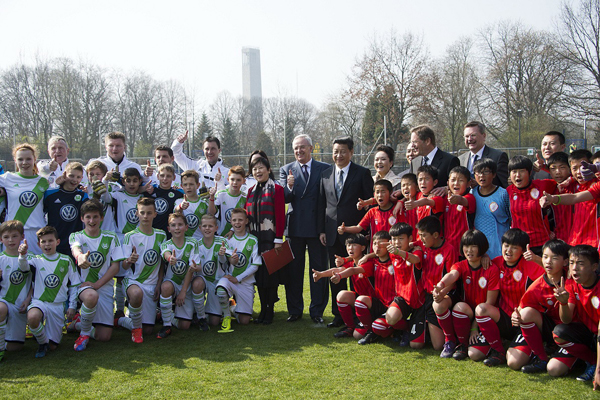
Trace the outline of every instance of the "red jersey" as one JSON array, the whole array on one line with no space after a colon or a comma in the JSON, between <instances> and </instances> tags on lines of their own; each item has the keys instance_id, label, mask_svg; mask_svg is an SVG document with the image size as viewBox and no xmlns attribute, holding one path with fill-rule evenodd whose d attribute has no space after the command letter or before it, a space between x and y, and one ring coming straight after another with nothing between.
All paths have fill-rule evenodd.
<instances>
[{"instance_id":1,"label":"red jersey","mask_svg":"<svg viewBox=\"0 0 600 400\"><path fill-rule=\"evenodd\" d=\"M388 307L393 301L395 297L395 289L394 270L391 258L385 261L382 261L377 258L372 258L362 265L362 266L366 273L374 276L374 281L375 297L379 299L384 306Z\"/></svg>"},{"instance_id":2,"label":"red jersey","mask_svg":"<svg viewBox=\"0 0 600 400\"><path fill-rule=\"evenodd\" d=\"M493 260L498 266L500 270L500 297L499 306L506 314L510 316L515 308L519 306L522 297L531 284L544 273L544 269L539 265L531 261L528 261L521 257L517 264L511 267L507 265L502 256L498 256Z\"/></svg>"},{"instance_id":3,"label":"red jersey","mask_svg":"<svg viewBox=\"0 0 600 400\"><path fill-rule=\"evenodd\" d=\"M389 231L392 225L396 224L396 219L393 215L393 204L389 209L384 211L379 207L374 207L368 210L368 211L359 223L358 225L362 227L364 231L370 228L370 232L371 238L377 232L384 230Z\"/></svg>"},{"instance_id":4,"label":"red jersey","mask_svg":"<svg viewBox=\"0 0 600 400\"><path fill-rule=\"evenodd\" d=\"M519 307L522 309L526 307L530 307L543 314L547 314L556 324L562 323L559 314L559 304L554 295L554 285L549 280L546 274L544 274L534 281L524 294L520 302Z\"/></svg>"},{"instance_id":5,"label":"red jersey","mask_svg":"<svg viewBox=\"0 0 600 400\"><path fill-rule=\"evenodd\" d=\"M354 291L360 296L361 295L372 297L375 296L375 291L373 285L374 281L372 273L372 268L362 273L353 275L350 278L353 284ZM345 269L350 268L355 266L354 261L350 261L345 263L342 267Z\"/></svg>"},{"instance_id":6,"label":"red jersey","mask_svg":"<svg viewBox=\"0 0 600 400\"><path fill-rule=\"evenodd\" d=\"M428 206L420 206L416 208L417 212L417 217L418 221L428 216L433 215L437 216L443 224L443 213L445 209L444 198L437 196L432 196L431 198L435 203L434 207ZM417 200L429 197L424 195L420 191L417 196Z\"/></svg>"},{"instance_id":7,"label":"red jersey","mask_svg":"<svg viewBox=\"0 0 600 400\"><path fill-rule=\"evenodd\" d=\"M432 292L433 288L458 260L458 253L454 247L445 240L439 248L425 248L421 242L418 242L418 246L424 249L424 252L422 260L422 277L424 290L428 293Z\"/></svg>"},{"instance_id":8,"label":"red jersey","mask_svg":"<svg viewBox=\"0 0 600 400\"><path fill-rule=\"evenodd\" d=\"M463 196L468 202L468 206L450 204L446 198L444 199L445 207L444 220L447 222L444 225L444 237L455 249L459 249L461 237L472 225L476 208L476 201L474 196L470 193Z\"/></svg>"},{"instance_id":9,"label":"red jersey","mask_svg":"<svg viewBox=\"0 0 600 400\"><path fill-rule=\"evenodd\" d=\"M594 180L577 185L575 192L589 191L594 196L592 200L575 204L573 213L572 226L575 228L571 230L568 242L571 246L582 244L586 244L598 248L599 243L597 213L597 203L600 202L600 183Z\"/></svg>"},{"instance_id":10,"label":"red jersey","mask_svg":"<svg viewBox=\"0 0 600 400\"><path fill-rule=\"evenodd\" d=\"M594 334L598 334L598 328L600 316L600 277L597 276L595 282L592 287L586 288L577 283L572 279L568 279L565 285L565 289L569 292L569 303L575 304L575 315L579 321L585 324L588 329Z\"/></svg>"},{"instance_id":11,"label":"red jersey","mask_svg":"<svg viewBox=\"0 0 600 400\"><path fill-rule=\"evenodd\" d=\"M525 188L520 189L513 185L508 186L507 191L509 196L510 208L512 219L511 227L520 229L526 232L530 238L530 246L535 247L542 246L549 238L550 231L548 222L539 203L540 198L544 192L553 193L557 185L554 180L533 180L530 185Z\"/></svg>"},{"instance_id":12,"label":"red jersey","mask_svg":"<svg viewBox=\"0 0 600 400\"><path fill-rule=\"evenodd\" d=\"M571 232L571 228L573 225L573 219L574 205L551 205L554 215L555 227L554 232L557 239L560 239L568 243ZM557 188L554 193L555 195L575 193L577 183L574 181L561 191Z\"/></svg>"},{"instance_id":13,"label":"red jersey","mask_svg":"<svg viewBox=\"0 0 600 400\"><path fill-rule=\"evenodd\" d=\"M411 308L416 309L423 305L425 298L425 293L423 289L423 285L421 279L422 274L421 263L412 264L403 258L390 253L394 269L395 279L395 287L396 295L402 297ZM423 252L421 249L417 249L411 252L422 260L423 256Z\"/></svg>"},{"instance_id":14,"label":"red jersey","mask_svg":"<svg viewBox=\"0 0 600 400\"><path fill-rule=\"evenodd\" d=\"M463 284L463 300L474 310L477 305L487 301L487 295L488 291L499 290L499 267L493 262L486 271L480 266L474 270L470 265L466 259L455 264L451 267L451 271L458 271Z\"/></svg>"},{"instance_id":15,"label":"red jersey","mask_svg":"<svg viewBox=\"0 0 600 400\"><path fill-rule=\"evenodd\" d=\"M410 210L406 210L403 203L402 213L398 215L397 222L404 222L410 225L413 229L413 241L418 241L418 230L416 229L416 225L419 220L417 210L418 212L418 208ZM404 200L401 201L404 202Z\"/></svg>"}]
</instances>

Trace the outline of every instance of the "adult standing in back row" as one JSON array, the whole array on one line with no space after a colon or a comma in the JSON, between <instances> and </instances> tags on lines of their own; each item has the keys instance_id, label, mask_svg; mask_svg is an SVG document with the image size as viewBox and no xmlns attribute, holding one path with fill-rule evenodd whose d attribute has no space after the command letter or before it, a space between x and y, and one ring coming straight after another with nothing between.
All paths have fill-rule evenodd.
<instances>
[{"instance_id":1,"label":"adult standing in back row","mask_svg":"<svg viewBox=\"0 0 600 400\"><path fill-rule=\"evenodd\" d=\"M491 159L496 163L497 167L496 176L493 181L494 185L506 188L508 185L508 157L506 153L490 147L486 143L486 129L483 123L477 121L473 121L466 124L464 128L464 138L465 144L470 151L463 154L459 157L460 165L469 169L473 178L473 167L475 162L482 159Z\"/></svg>"},{"instance_id":2,"label":"adult standing in back row","mask_svg":"<svg viewBox=\"0 0 600 400\"><path fill-rule=\"evenodd\" d=\"M430 165L438 168L438 187L446 187L450 170L455 167L460 165L459 159L451 154L443 151L437 147L435 133L428 125L421 125L411 129L411 142L418 151L420 155L414 159L411 166L411 172L416 174L419 167L423 165Z\"/></svg>"}]
</instances>

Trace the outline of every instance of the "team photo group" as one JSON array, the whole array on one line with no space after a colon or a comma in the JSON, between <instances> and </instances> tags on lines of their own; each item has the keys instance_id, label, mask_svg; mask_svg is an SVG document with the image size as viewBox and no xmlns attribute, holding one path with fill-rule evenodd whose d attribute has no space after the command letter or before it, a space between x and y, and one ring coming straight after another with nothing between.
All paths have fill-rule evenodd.
<instances>
[{"instance_id":1,"label":"team photo group","mask_svg":"<svg viewBox=\"0 0 600 400\"><path fill-rule=\"evenodd\" d=\"M294 323L306 317L303 297L305 276L310 275L308 316L315 324L329 327L334 340L357 340L360 346L386 340L417 350L431 345L445 359L480 361L490 367L505 365L517 371L565 376L578 364L583 373L576 378L600 386L600 371L596 371L600 312L599 256L600 234L600 154L583 149L566 152L564 134L551 130L541 138L540 153L534 157L512 156L486 145L486 127L476 120L464 126L464 142L468 151L457 157L438 148L434 131L425 124L413 128L405 148L409 168L396 174L392 169L396 155L392 147L380 144L374 151L372 170L353 162L354 142L350 137L335 138L332 147L332 165L313 159L313 143L308 135L297 135L292 142L295 160L275 170L265 151L257 150L248 156L248 164L226 167L221 158L221 144L217 137L204 138L202 159L193 159L184 154L187 133L154 150L154 159L141 166L126 157L127 139L120 131L105 135L106 155L84 164L69 160L69 144L60 135L49 138L47 158L29 143L14 146L14 170L0 175L0 211L6 214L0 230L3 251L0 255L0 361L10 363L10 352L23 349L27 334L33 336L39 345L34 357L40 358L57 348L65 332L79 333L73 348L78 352L110 340L114 329L128 329L135 344L154 337L163 341L178 330L195 329L240 334L246 324ZM274 321L279 285L284 286L288 321ZM295 256L289 264L275 268L265 262L267 252L276 259L290 252ZM329 303L334 320L322 319ZM255 313L255 290L260 300Z\"/></svg>"}]
</instances>

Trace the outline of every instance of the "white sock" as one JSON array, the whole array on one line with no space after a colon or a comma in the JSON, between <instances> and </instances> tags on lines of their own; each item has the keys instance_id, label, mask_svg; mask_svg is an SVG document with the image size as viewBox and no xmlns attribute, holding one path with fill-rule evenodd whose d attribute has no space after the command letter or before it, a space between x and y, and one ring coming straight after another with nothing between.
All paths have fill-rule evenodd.
<instances>
[{"instance_id":1,"label":"white sock","mask_svg":"<svg viewBox=\"0 0 600 400\"><path fill-rule=\"evenodd\" d=\"M115 287L115 299L116 307L117 311L124 311L125 303L125 292L122 284L117 282L116 286Z\"/></svg>"},{"instance_id":2,"label":"white sock","mask_svg":"<svg viewBox=\"0 0 600 400\"><path fill-rule=\"evenodd\" d=\"M49 342L49 341L46 335L44 324L41 321L38 327L39 328L34 329L30 327L31 332L32 332L36 339L39 345L40 344L45 344Z\"/></svg>"},{"instance_id":3,"label":"white sock","mask_svg":"<svg viewBox=\"0 0 600 400\"><path fill-rule=\"evenodd\" d=\"M142 328L142 308L141 306L137 308L133 307L130 304L129 309L129 316L132 322L132 325L133 329Z\"/></svg>"},{"instance_id":4,"label":"white sock","mask_svg":"<svg viewBox=\"0 0 600 400\"><path fill-rule=\"evenodd\" d=\"M118 321L118 325L122 327L131 331L133 328L133 323L131 319L132 318L124 317L120 317Z\"/></svg>"},{"instance_id":5,"label":"white sock","mask_svg":"<svg viewBox=\"0 0 600 400\"><path fill-rule=\"evenodd\" d=\"M172 324L173 315L172 304L172 296L167 297L163 297L161 294L160 299L160 308L162 316L163 322L163 326L171 326Z\"/></svg>"},{"instance_id":6,"label":"white sock","mask_svg":"<svg viewBox=\"0 0 600 400\"><path fill-rule=\"evenodd\" d=\"M2 321L0 321L0 351L4 351L6 349L6 345L5 338L6 330L7 318L6 318Z\"/></svg>"},{"instance_id":7,"label":"white sock","mask_svg":"<svg viewBox=\"0 0 600 400\"><path fill-rule=\"evenodd\" d=\"M193 302L196 312L198 319L206 319L205 310L205 291L200 292L202 293L197 294L193 292L192 291L192 296Z\"/></svg>"},{"instance_id":8,"label":"white sock","mask_svg":"<svg viewBox=\"0 0 600 400\"><path fill-rule=\"evenodd\" d=\"M226 290L222 287L218 287L216 292L217 294L222 311L224 317L229 317L231 316L230 312L229 303L229 296Z\"/></svg>"},{"instance_id":9,"label":"white sock","mask_svg":"<svg viewBox=\"0 0 600 400\"><path fill-rule=\"evenodd\" d=\"M87 308L84 303L80 309L80 319L81 325L80 334L89 336L92 328L92 324L96 313L96 305L92 308Z\"/></svg>"}]
</instances>

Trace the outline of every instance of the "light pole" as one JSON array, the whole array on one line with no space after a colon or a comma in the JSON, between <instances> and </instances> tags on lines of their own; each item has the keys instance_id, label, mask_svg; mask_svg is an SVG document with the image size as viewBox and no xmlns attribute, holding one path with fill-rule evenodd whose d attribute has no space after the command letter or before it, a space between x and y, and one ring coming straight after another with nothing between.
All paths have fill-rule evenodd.
<instances>
[{"instance_id":1,"label":"light pole","mask_svg":"<svg viewBox=\"0 0 600 400\"><path fill-rule=\"evenodd\" d=\"M520 109L517 110L518 122L518 147L521 148L521 122L522 110Z\"/></svg>"},{"instance_id":2,"label":"light pole","mask_svg":"<svg viewBox=\"0 0 600 400\"><path fill-rule=\"evenodd\" d=\"M587 123L588 115L585 115L584 118L584 149L587 149Z\"/></svg>"}]
</instances>

